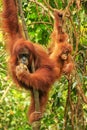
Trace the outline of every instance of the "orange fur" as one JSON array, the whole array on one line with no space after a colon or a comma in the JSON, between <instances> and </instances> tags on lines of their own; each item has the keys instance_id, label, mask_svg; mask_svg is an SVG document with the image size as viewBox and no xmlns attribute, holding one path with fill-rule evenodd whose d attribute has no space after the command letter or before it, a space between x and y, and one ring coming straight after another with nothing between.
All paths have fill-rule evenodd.
<instances>
[{"instance_id":1,"label":"orange fur","mask_svg":"<svg viewBox=\"0 0 87 130\"><path fill-rule=\"evenodd\" d=\"M71 53L72 51L72 47L68 42L68 35L65 33L64 32L62 28L63 24L62 15L64 14L60 11L54 10L54 29L51 35L51 44L49 49L48 49L51 60L52 58L56 64L56 65L60 70L60 77L62 73L69 74L71 73L74 67L74 65L72 61ZM67 58L66 60L61 58L63 57L62 56L63 54L67 54Z\"/></svg>"},{"instance_id":2,"label":"orange fur","mask_svg":"<svg viewBox=\"0 0 87 130\"><path fill-rule=\"evenodd\" d=\"M39 93L40 103L40 109L42 113L43 111L45 106L48 98L48 94L52 84L53 84L56 79L58 72L59 74L58 69L56 69L54 64L52 60L49 57L45 50L39 45L34 44L31 42L24 39L26 38L23 37L19 22L18 21L17 12L17 8L15 0L3 0L3 15L2 13L3 19L3 29L6 34L7 40L7 46L10 53L10 57L9 66L14 82L20 86L22 86L27 89L30 90L31 94L31 102L29 112L29 119L30 123L31 123L36 120L39 120L35 118L39 118L38 116L34 116L35 107L34 100L33 92L33 88L38 89ZM27 70L20 67L17 58L20 52L23 48L27 48L30 54L29 58L28 71ZM31 68L32 61L34 61L35 67L35 72L32 73Z\"/></svg>"}]
</instances>

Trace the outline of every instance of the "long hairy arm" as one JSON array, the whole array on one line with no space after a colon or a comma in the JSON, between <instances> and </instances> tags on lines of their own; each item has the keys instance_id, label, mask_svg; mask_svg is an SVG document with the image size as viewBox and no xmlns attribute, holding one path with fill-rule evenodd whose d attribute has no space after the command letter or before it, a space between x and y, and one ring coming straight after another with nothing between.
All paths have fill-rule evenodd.
<instances>
[{"instance_id":1,"label":"long hairy arm","mask_svg":"<svg viewBox=\"0 0 87 130\"><path fill-rule=\"evenodd\" d=\"M18 65L16 68L16 73L17 79L29 87L31 86L35 88L36 89L38 89L42 91L48 91L54 81L54 74L53 73L54 71L48 68L41 68L34 72L35 73L30 73L27 69L22 66Z\"/></svg>"},{"instance_id":2,"label":"long hairy arm","mask_svg":"<svg viewBox=\"0 0 87 130\"><path fill-rule=\"evenodd\" d=\"M2 19L3 17L2 22L2 27L3 31L6 35L6 39L9 47L9 50L11 50L13 45L18 38L22 38L23 37L22 34L21 28L18 22L17 9L16 0L2 0L3 2L3 6Z\"/></svg>"},{"instance_id":3,"label":"long hairy arm","mask_svg":"<svg viewBox=\"0 0 87 130\"><path fill-rule=\"evenodd\" d=\"M4 22L3 23L4 31L8 33L9 33L10 36L12 37L12 36L17 34L17 33L21 35L20 30L19 24L18 21L17 12L17 8L16 1L14 0L3 0L3 12L2 17L3 15L3 20Z\"/></svg>"}]
</instances>

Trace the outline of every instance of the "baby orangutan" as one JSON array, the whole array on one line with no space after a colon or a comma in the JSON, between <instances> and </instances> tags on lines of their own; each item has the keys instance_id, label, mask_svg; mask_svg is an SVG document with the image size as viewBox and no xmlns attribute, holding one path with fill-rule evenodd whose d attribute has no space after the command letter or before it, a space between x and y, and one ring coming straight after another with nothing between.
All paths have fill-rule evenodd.
<instances>
[{"instance_id":1,"label":"baby orangutan","mask_svg":"<svg viewBox=\"0 0 87 130\"><path fill-rule=\"evenodd\" d=\"M60 70L60 77L62 73L64 73L68 75L71 73L74 67L74 65L72 59L71 52L72 54L72 47L68 42L68 36L65 32L64 34L62 27L63 27L63 19L62 21L63 12L56 10L54 10L54 29L51 35L51 44L49 49L48 49L51 60L52 58L56 64L56 65Z\"/></svg>"}]
</instances>

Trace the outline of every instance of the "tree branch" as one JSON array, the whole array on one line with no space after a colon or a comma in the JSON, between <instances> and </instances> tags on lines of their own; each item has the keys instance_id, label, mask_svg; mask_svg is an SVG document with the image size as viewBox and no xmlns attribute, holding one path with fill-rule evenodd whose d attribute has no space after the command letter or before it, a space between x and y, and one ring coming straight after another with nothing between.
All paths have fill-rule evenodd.
<instances>
[{"instance_id":1,"label":"tree branch","mask_svg":"<svg viewBox=\"0 0 87 130\"><path fill-rule=\"evenodd\" d=\"M29 39L27 30L26 25L24 20L24 16L22 8L22 1L21 0L17 0L18 4L19 11L22 21L23 29L25 33L25 36L27 40ZM39 94L38 90L34 89L33 90L35 103L35 111L40 112L40 108L39 99ZM32 126L33 130L39 130L40 126L40 121L34 121L36 122L32 123ZM34 61L32 63L32 72L35 72Z\"/></svg>"},{"instance_id":2,"label":"tree branch","mask_svg":"<svg viewBox=\"0 0 87 130\"><path fill-rule=\"evenodd\" d=\"M12 82L6 89L3 95L0 100L0 102L1 104L3 100L6 96L6 95L11 87L12 86Z\"/></svg>"},{"instance_id":3,"label":"tree branch","mask_svg":"<svg viewBox=\"0 0 87 130\"><path fill-rule=\"evenodd\" d=\"M41 9L42 7L44 11L49 12L50 15L53 19L54 17L52 13L49 9L50 8L46 8L42 3L38 2L36 1L38 0L29 0L29 2L31 2L35 3L41 7Z\"/></svg>"},{"instance_id":4,"label":"tree branch","mask_svg":"<svg viewBox=\"0 0 87 130\"><path fill-rule=\"evenodd\" d=\"M23 29L25 34L26 39L30 39L29 38L26 25L24 18L24 14L22 8L22 4L21 0L17 0L18 2L18 6L19 14L22 20Z\"/></svg>"}]
</instances>

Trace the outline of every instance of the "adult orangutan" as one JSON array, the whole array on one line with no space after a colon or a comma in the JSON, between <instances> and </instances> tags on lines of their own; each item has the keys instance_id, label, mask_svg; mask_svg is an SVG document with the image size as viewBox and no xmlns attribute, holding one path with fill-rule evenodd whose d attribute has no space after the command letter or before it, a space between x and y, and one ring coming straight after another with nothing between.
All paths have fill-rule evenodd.
<instances>
[{"instance_id":1,"label":"adult orangutan","mask_svg":"<svg viewBox=\"0 0 87 130\"><path fill-rule=\"evenodd\" d=\"M40 111L43 112L48 98L48 94L52 84L53 84L56 79L58 72L58 68L57 70L53 62L49 57L49 56L46 52L40 45L36 44L34 44L30 41L25 40L21 30L22 30L20 25L18 21L17 12L17 6L15 0L3 0L3 11L2 15L3 19L2 25L3 23L3 32L5 33L6 37L7 47L10 54L9 66L14 82L20 86L21 86L31 91L31 102L29 112L29 119L30 123L34 122L35 120L39 120L40 116L39 114L35 112L35 105L33 92L33 88L38 89L39 93L40 107ZM32 64L34 61L35 72L32 72Z\"/></svg>"}]
</instances>

